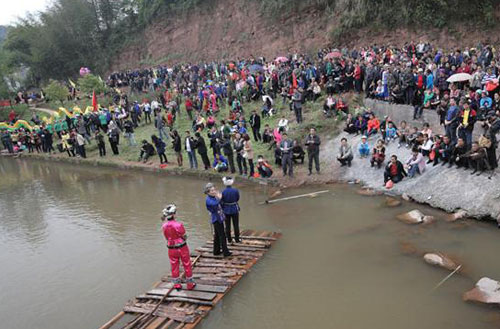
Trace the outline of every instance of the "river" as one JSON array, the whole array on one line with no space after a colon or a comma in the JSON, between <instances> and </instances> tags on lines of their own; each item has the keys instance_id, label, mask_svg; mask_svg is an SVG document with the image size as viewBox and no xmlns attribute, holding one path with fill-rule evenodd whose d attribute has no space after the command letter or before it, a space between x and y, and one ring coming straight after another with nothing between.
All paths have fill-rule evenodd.
<instances>
[{"instance_id":1,"label":"river","mask_svg":"<svg viewBox=\"0 0 500 329\"><path fill-rule=\"evenodd\" d=\"M284 235L263 258L204 320L201 329L306 328L332 328L341 329L364 328L405 329L438 328L497 328L500 322L497 309L463 302L460 296L482 276L500 279L500 263L496 253L500 248L498 232L493 225L477 222L448 223L443 220L445 213L408 202L397 208L385 208L383 197L363 197L356 194L355 186L329 185L330 192L314 198L307 198L268 205L259 205L265 198L263 187L238 185L242 191L241 228L281 231ZM205 182L188 178L166 177L151 173L16 159L0 158L0 314L1 328L10 329L40 328L61 329L96 329L118 312L127 300L145 291L169 270L166 247L161 232L160 211L167 202L175 202L189 235L189 245L193 250L211 237L202 191ZM460 259L467 269L465 275L456 275L435 291L430 291L449 272L426 265L419 256L411 254L403 246L414 245L418 250L447 252ZM396 220L395 215L416 208L437 217L438 221L430 226L409 226ZM319 189L309 187L286 192L291 195Z\"/></svg>"}]
</instances>

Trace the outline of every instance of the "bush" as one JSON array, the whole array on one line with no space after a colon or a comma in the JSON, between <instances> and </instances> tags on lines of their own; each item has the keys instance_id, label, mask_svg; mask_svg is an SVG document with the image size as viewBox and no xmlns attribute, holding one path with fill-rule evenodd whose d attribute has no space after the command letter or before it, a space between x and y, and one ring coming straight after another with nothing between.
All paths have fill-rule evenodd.
<instances>
[{"instance_id":1,"label":"bush","mask_svg":"<svg viewBox=\"0 0 500 329\"><path fill-rule=\"evenodd\" d=\"M54 101L60 101L62 106L66 100L67 100L69 95L69 91L67 87L61 83L57 81L53 80L51 80L49 84L44 88L46 98L49 100Z\"/></svg>"},{"instance_id":2,"label":"bush","mask_svg":"<svg viewBox=\"0 0 500 329\"><path fill-rule=\"evenodd\" d=\"M92 74L89 74L85 76L78 79L78 84L82 92L86 94L91 94L94 90L96 94L99 94L104 93L108 91L108 88L104 82L101 78Z\"/></svg>"}]
</instances>

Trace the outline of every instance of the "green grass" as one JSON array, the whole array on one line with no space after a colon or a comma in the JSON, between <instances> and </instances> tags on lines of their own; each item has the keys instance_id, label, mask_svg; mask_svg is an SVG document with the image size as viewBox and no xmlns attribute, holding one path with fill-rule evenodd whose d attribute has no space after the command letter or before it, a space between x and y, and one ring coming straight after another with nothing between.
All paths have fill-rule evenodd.
<instances>
[{"instance_id":1,"label":"green grass","mask_svg":"<svg viewBox=\"0 0 500 329\"><path fill-rule=\"evenodd\" d=\"M335 135L343 125L343 121L332 118L325 118L322 109L325 96L321 96L316 102L308 102L304 104L303 109L304 122L300 125L296 123L294 113L289 110L288 104L283 105L280 97L275 100L275 107L277 114L270 118L262 118L261 125L261 132L268 123L271 129L275 128L282 117L289 119L289 127L288 134L290 138L298 140L301 145L311 127L315 127L322 138ZM146 125L143 120L135 131L135 138L137 145L129 147L127 139L120 135L119 156L113 156L106 137L106 143L107 157L99 158L96 142L92 141L91 145L86 145L87 157L94 160L98 159L99 163L120 162L138 162L141 141L145 139L150 143L152 134L158 135L153 123ZM192 122L187 116L184 105L182 103L180 117L179 114L172 128L180 132L181 138L185 136L185 131L192 131L191 126ZM274 149L269 150L269 145L254 141L250 131L255 158L261 154L272 163L274 159ZM176 157L172 147L171 138L166 141L166 154L170 164L167 168L177 168ZM262 101L242 103L247 121L253 109L261 113ZM362 106L362 97L343 96L350 106L350 111L354 112L356 107ZM228 117L230 107L223 103L217 116L217 122ZM151 99L155 96L152 92L148 94L134 94L129 96L130 101L140 101L144 98ZM84 109L92 101L85 99L80 101L64 104L68 108L76 105ZM159 157L154 155L149 162L153 165L159 165ZM208 146L207 130L203 130L202 134ZM184 151L184 167L189 166L187 156ZM58 156L66 157L65 153ZM209 149L209 159L212 153ZM198 158L199 164L202 159Z\"/></svg>"}]
</instances>

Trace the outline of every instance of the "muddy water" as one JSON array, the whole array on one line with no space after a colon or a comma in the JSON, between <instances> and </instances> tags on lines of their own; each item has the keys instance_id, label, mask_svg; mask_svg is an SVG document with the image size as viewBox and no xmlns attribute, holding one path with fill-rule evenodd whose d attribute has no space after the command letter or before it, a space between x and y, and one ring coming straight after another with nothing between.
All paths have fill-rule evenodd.
<instances>
[{"instance_id":1,"label":"muddy water","mask_svg":"<svg viewBox=\"0 0 500 329\"><path fill-rule=\"evenodd\" d=\"M359 197L353 188L346 186L329 186L331 192L322 196L259 206L265 195L256 187L240 186L243 194L241 228L282 231L283 237L208 317L200 327L207 329L284 328L387 328L498 328L498 310L462 302L460 295L471 287L483 274L500 280L499 233L492 225L473 222L454 224L443 222L441 212L411 204L389 209L383 206L383 197ZM0 158L0 328L17 329L31 328L80 329L97 328L115 314L129 298L144 291L169 270L165 247L160 231L159 213L165 203L176 202L188 231L192 250L211 237L201 191L203 182L190 179L161 177L151 174ZM442 251L453 255L466 265L467 276L455 276L434 292L429 292L448 272L426 265L419 256L407 251L413 248L423 251ZM394 215L416 207L439 218L438 222L428 227L414 227L398 222ZM294 194L315 190L309 188L288 192Z\"/></svg>"}]
</instances>

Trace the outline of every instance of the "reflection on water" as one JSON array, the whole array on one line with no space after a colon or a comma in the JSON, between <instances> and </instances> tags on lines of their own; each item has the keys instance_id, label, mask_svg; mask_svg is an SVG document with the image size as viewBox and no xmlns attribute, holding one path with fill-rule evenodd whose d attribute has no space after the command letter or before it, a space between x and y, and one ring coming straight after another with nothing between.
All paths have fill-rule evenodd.
<instances>
[{"instance_id":1,"label":"reflection on water","mask_svg":"<svg viewBox=\"0 0 500 329\"><path fill-rule=\"evenodd\" d=\"M383 198L363 198L346 186L331 187L331 193L312 199L307 198L271 205L258 205L265 197L259 187L247 186L243 190L242 227L282 231L284 236L202 324L202 328L297 328L301 327L348 328L496 328L499 319L490 309L461 302L461 294L472 287L475 281L482 276L500 277L500 266L495 252L500 246L497 232L490 225L476 223L466 224L438 222L426 227L405 225L395 220L395 215L415 207L412 203L389 209L382 206ZM5 301L0 307L1 328L96 328L114 315L129 298L144 291L169 270L166 249L160 231L159 212L167 202L176 202L189 234L192 250L210 238L210 229L201 191L205 182L137 172L0 158L0 278L0 300ZM433 293L429 292L448 272L425 265L418 255L404 252L402 245L422 251L442 251L454 255L468 267L467 275L455 276ZM441 213L424 207L418 207L440 218ZM295 194L306 192L310 189L289 192Z\"/></svg>"}]
</instances>

